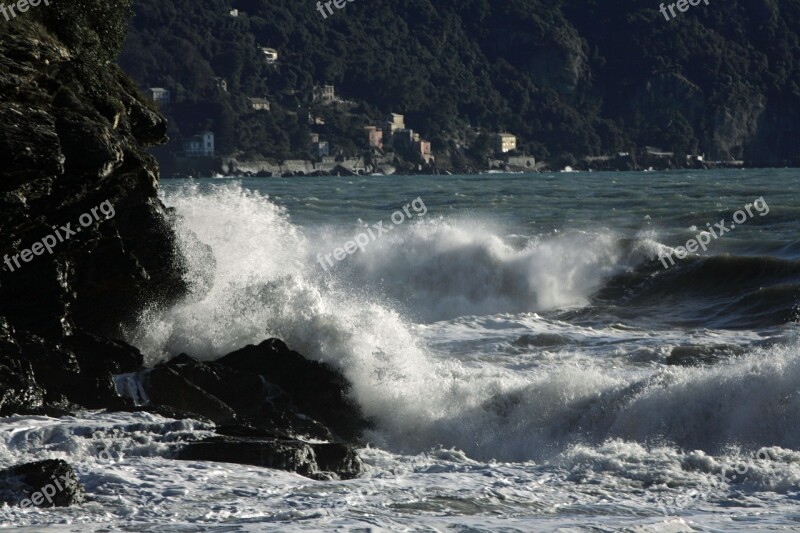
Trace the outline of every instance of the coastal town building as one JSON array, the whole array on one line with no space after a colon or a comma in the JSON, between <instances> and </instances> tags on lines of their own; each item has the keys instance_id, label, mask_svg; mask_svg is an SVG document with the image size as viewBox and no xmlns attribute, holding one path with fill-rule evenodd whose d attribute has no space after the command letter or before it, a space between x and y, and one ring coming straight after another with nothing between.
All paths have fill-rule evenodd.
<instances>
[{"instance_id":1,"label":"coastal town building","mask_svg":"<svg viewBox=\"0 0 800 533\"><path fill-rule=\"evenodd\" d=\"M531 170L536 168L536 162L535 158L531 156L524 155L522 156L515 156L507 157L506 162L510 167L514 167L524 169L531 169Z\"/></svg>"},{"instance_id":2,"label":"coastal town building","mask_svg":"<svg viewBox=\"0 0 800 533\"><path fill-rule=\"evenodd\" d=\"M273 64L277 63L279 55L277 50L273 48L267 47L262 47L261 50L264 56L264 58L267 64Z\"/></svg>"},{"instance_id":3,"label":"coastal town building","mask_svg":"<svg viewBox=\"0 0 800 533\"><path fill-rule=\"evenodd\" d=\"M387 118L386 125L388 130L393 134L397 131L405 129L404 115L400 114L390 113Z\"/></svg>"},{"instance_id":4,"label":"coastal town building","mask_svg":"<svg viewBox=\"0 0 800 533\"><path fill-rule=\"evenodd\" d=\"M320 138L318 133L310 133L309 136L309 140L310 144L311 144L319 142Z\"/></svg>"},{"instance_id":5,"label":"coastal town building","mask_svg":"<svg viewBox=\"0 0 800 533\"><path fill-rule=\"evenodd\" d=\"M215 141L213 132L206 131L184 140L183 145L183 152L185 156L192 157L213 157L215 152Z\"/></svg>"},{"instance_id":6,"label":"coastal town building","mask_svg":"<svg viewBox=\"0 0 800 533\"><path fill-rule=\"evenodd\" d=\"M421 157L425 162L425 163L430 164L434 159L431 148L431 142L420 139L414 143L415 151L419 153Z\"/></svg>"},{"instance_id":7,"label":"coastal town building","mask_svg":"<svg viewBox=\"0 0 800 533\"><path fill-rule=\"evenodd\" d=\"M517 137L509 133L498 133L493 136L493 146L495 153L506 153L517 149Z\"/></svg>"},{"instance_id":8,"label":"coastal town building","mask_svg":"<svg viewBox=\"0 0 800 533\"><path fill-rule=\"evenodd\" d=\"M334 103L337 101L335 93L335 85L327 85L320 86L315 86L313 90L313 102L322 104L326 105Z\"/></svg>"},{"instance_id":9,"label":"coastal town building","mask_svg":"<svg viewBox=\"0 0 800 533\"><path fill-rule=\"evenodd\" d=\"M320 141L312 143L311 150L313 157L320 158L329 156L330 152L330 147L328 141Z\"/></svg>"},{"instance_id":10,"label":"coastal town building","mask_svg":"<svg viewBox=\"0 0 800 533\"><path fill-rule=\"evenodd\" d=\"M311 125L325 125L325 120L320 116L309 113L308 118L308 124Z\"/></svg>"},{"instance_id":11,"label":"coastal town building","mask_svg":"<svg viewBox=\"0 0 800 533\"><path fill-rule=\"evenodd\" d=\"M364 128L367 134L368 147L373 148L379 148L379 149L383 147L383 130L375 126L368 126Z\"/></svg>"},{"instance_id":12,"label":"coastal town building","mask_svg":"<svg viewBox=\"0 0 800 533\"><path fill-rule=\"evenodd\" d=\"M668 152L661 148L649 146L645 146L645 155L656 158L663 158L668 159L674 157L674 152Z\"/></svg>"},{"instance_id":13,"label":"coastal town building","mask_svg":"<svg viewBox=\"0 0 800 533\"><path fill-rule=\"evenodd\" d=\"M426 163L431 163L434 159L430 142L421 138L420 134L415 132L409 128L403 128L395 131L392 137L392 143L394 147L419 155L422 160Z\"/></svg>"},{"instance_id":14,"label":"coastal town building","mask_svg":"<svg viewBox=\"0 0 800 533\"><path fill-rule=\"evenodd\" d=\"M228 86L227 81L225 78L219 77L215 77L214 80L217 87L219 89L224 92L228 92Z\"/></svg>"},{"instance_id":15,"label":"coastal town building","mask_svg":"<svg viewBox=\"0 0 800 533\"><path fill-rule=\"evenodd\" d=\"M147 89L147 92L151 99L157 103L162 104L169 104L171 100L171 95L170 91L164 88L158 87L152 87Z\"/></svg>"},{"instance_id":16,"label":"coastal town building","mask_svg":"<svg viewBox=\"0 0 800 533\"><path fill-rule=\"evenodd\" d=\"M407 147L411 145L415 140L415 132L411 129L406 128L402 128L394 131L392 141L395 146L402 147ZM419 140L418 135L416 140Z\"/></svg>"},{"instance_id":17,"label":"coastal town building","mask_svg":"<svg viewBox=\"0 0 800 533\"><path fill-rule=\"evenodd\" d=\"M248 98L248 103L251 108L256 111L270 111L271 108L270 103L267 99L263 98Z\"/></svg>"},{"instance_id":18,"label":"coastal town building","mask_svg":"<svg viewBox=\"0 0 800 533\"><path fill-rule=\"evenodd\" d=\"M239 10L237 9L232 9L229 11L229 15L232 17L238 17L239 15Z\"/></svg>"}]
</instances>

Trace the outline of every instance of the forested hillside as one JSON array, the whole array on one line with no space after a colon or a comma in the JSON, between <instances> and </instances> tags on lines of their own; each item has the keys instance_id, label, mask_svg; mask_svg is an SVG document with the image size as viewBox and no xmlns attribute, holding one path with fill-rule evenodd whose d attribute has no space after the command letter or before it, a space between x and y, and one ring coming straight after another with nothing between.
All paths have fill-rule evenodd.
<instances>
[{"instance_id":1,"label":"forested hillside","mask_svg":"<svg viewBox=\"0 0 800 533\"><path fill-rule=\"evenodd\" d=\"M463 146L473 154L485 149L475 138L479 132L508 131L518 136L520 149L541 159L579 157L658 146L678 154L706 153L708 159L744 159L756 165L800 164L800 0L732 0L699 5L667 22L655 0L356 0L324 19L312 0L135 0L131 29L120 64L144 86L166 87L173 92L173 104L166 114L173 119L172 136L188 135L207 127L216 131L219 150L286 158L307 151L309 125L298 109L310 105L314 84L334 83L339 96L356 104L345 114L322 109L326 122L323 133L348 151L357 150L361 126L391 111L405 114L408 125L434 141L434 151ZM267 97L273 104L269 114L249 110L246 97ZM281 54L277 66L266 65L260 47L273 47ZM215 86L217 76L227 80L227 93Z\"/></svg>"}]
</instances>

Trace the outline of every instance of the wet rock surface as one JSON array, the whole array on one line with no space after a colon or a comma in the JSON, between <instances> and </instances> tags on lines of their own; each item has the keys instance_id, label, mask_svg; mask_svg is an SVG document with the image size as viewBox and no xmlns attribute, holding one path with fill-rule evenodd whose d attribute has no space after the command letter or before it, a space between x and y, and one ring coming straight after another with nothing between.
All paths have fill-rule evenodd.
<instances>
[{"instance_id":1,"label":"wet rock surface","mask_svg":"<svg viewBox=\"0 0 800 533\"><path fill-rule=\"evenodd\" d=\"M0 35L0 154L4 160L0 181L0 416L37 414L58 417L83 409L145 410L176 418L192 417L220 424L220 437L204 442L186 442L178 453L183 458L237 462L294 471L313 478L352 477L361 470L352 445L367 424L348 396L349 384L339 372L323 364L307 360L276 339L245 347L214 362L203 362L183 354L153 369L144 369L144 356L121 339L143 309L170 305L187 293L174 233L174 214L158 199L159 168L146 148L166 141L167 122L113 62L121 44L128 13L126 2L81 1L64 3L3 25ZM70 467L61 461L14 467L9 476L36 485L42 476L66 472ZM118 393L114 377L121 374L138 375L151 400L145 407ZM89 225L78 224L80 217L103 204L108 208ZM33 247L58 232L63 238L45 251ZM56 505L78 502L80 489L75 489ZM298 438L335 442L314 445ZM73 231L59 230L71 223Z\"/></svg>"},{"instance_id":2,"label":"wet rock surface","mask_svg":"<svg viewBox=\"0 0 800 533\"><path fill-rule=\"evenodd\" d=\"M84 503L85 490L78 480L71 466L63 460L46 460L38 462L19 465L0 471L0 500L11 505L19 505L23 507L64 507Z\"/></svg>"},{"instance_id":3,"label":"wet rock surface","mask_svg":"<svg viewBox=\"0 0 800 533\"><path fill-rule=\"evenodd\" d=\"M183 460L215 461L280 469L297 473L313 479L325 480L338 479L350 479L358 476L361 472L362 465L360 460L352 447L339 443L327 443L313 444L298 440L278 439L264 439L221 436L184 445L177 453L177 458Z\"/></svg>"},{"instance_id":4,"label":"wet rock surface","mask_svg":"<svg viewBox=\"0 0 800 533\"><path fill-rule=\"evenodd\" d=\"M287 469L313 478L331 476L343 478L354 477L361 469L353 447L345 443L357 440L362 430L370 426L360 409L347 395L350 385L340 373L326 364L308 360L275 338L256 345L251 345L211 362L204 362L184 354L141 373L140 378L151 408L172 410L208 419L218 424L219 438L179 446L178 458L230 462ZM328 445L307 443L300 439L331 441Z\"/></svg>"}]
</instances>

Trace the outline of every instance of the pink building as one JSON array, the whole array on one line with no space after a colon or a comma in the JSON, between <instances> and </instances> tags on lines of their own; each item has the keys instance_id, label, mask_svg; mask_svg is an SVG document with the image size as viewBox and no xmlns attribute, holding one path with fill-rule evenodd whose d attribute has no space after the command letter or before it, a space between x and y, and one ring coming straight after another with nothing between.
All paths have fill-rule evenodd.
<instances>
[{"instance_id":1,"label":"pink building","mask_svg":"<svg viewBox=\"0 0 800 533\"><path fill-rule=\"evenodd\" d=\"M382 148L383 144L383 130L378 128L374 126L368 126L364 128L367 133L369 146L372 148Z\"/></svg>"},{"instance_id":2,"label":"pink building","mask_svg":"<svg viewBox=\"0 0 800 533\"><path fill-rule=\"evenodd\" d=\"M430 141L420 140L414 143L414 148L421 156L426 163L429 163L434 160L432 153L431 145Z\"/></svg>"}]
</instances>

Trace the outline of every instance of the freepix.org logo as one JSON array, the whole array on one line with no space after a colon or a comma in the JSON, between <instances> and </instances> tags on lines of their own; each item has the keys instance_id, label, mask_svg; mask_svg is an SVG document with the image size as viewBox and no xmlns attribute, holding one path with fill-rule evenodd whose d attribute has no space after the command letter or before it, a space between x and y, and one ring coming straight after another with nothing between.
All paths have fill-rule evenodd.
<instances>
[{"instance_id":1,"label":"freepix.org logo","mask_svg":"<svg viewBox=\"0 0 800 533\"><path fill-rule=\"evenodd\" d=\"M317 9L323 17L323 19L327 19L328 15L333 15L334 12L331 6L335 6L339 10L343 9L349 2L353 2L355 0L328 0L324 3L320 1L317 2Z\"/></svg>"},{"instance_id":2,"label":"freepix.org logo","mask_svg":"<svg viewBox=\"0 0 800 533\"><path fill-rule=\"evenodd\" d=\"M5 3L0 3L0 13L4 16L6 21L10 21L17 17L18 13L26 13L30 7L37 7L43 3L46 7L50 5L49 0L18 0L18 1L7 6Z\"/></svg>"},{"instance_id":3,"label":"freepix.org logo","mask_svg":"<svg viewBox=\"0 0 800 533\"><path fill-rule=\"evenodd\" d=\"M694 239L689 239L684 246L679 246L666 252L662 250L659 254L659 259L662 263L665 269L676 264L673 255L677 256L678 259L685 259L691 253L696 253L700 247L704 252L712 241L722 237L727 233L735 229L737 224L742 225L750 219L754 218L753 207L761 217L769 214L769 207L763 196L751 203L746 204L742 210L736 211L733 215L733 222L727 227L725 218L716 224L706 223L707 229L697 234Z\"/></svg>"},{"instance_id":4,"label":"freepix.org logo","mask_svg":"<svg viewBox=\"0 0 800 533\"><path fill-rule=\"evenodd\" d=\"M709 6L709 0L678 0L677 2L666 5L662 2L660 5L659 11L663 14L667 21L674 20L677 16L675 9L677 6L678 11L682 13L688 11L689 7L693 7L698 5L702 2ZM667 13L668 9L672 17Z\"/></svg>"},{"instance_id":5,"label":"freepix.org logo","mask_svg":"<svg viewBox=\"0 0 800 533\"><path fill-rule=\"evenodd\" d=\"M88 212L81 215L78 220L79 226L73 227L71 222L61 227L53 227L53 233L47 235L29 248L24 249L15 254L5 254L2 259L10 273L22 267L20 260L24 263L32 261L34 257L42 255L46 252L52 254L57 245L66 241L75 236L84 229L98 222L114 218L115 210L110 201L106 200L99 205L92 208L90 213Z\"/></svg>"},{"instance_id":6,"label":"freepix.org logo","mask_svg":"<svg viewBox=\"0 0 800 533\"><path fill-rule=\"evenodd\" d=\"M414 201L403 206L402 210L395 211L391 216L391 220L394 225L386 225L381 221L371 227L365 225L367 232L361 233L352 240L345 243L342 248L337 248L331 253L325 255L317 254L317 260L320 265L325 271L334 266L334 259L338 262L343 261L349 255L355 254L357 250L365 251L367 246L385 233L388 233L403 222L412 218L411 209L416 213L417 217L424 217L427 213L427 208L421 197L417 197Z\"/></svg>"}]
</instances>

